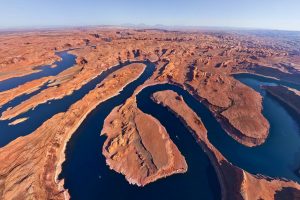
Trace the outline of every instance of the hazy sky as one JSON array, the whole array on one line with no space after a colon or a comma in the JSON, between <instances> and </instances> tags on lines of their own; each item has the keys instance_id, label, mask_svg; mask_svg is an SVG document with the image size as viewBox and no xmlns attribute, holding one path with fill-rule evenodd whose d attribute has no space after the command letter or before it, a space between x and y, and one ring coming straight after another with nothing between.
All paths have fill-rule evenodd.
<instances>
[{"instance_id":1,"label":"hazy sky","mask_svg":"<svg viewBox=\"0 0 300 200\"><path fill-rule=\"evenodd\" d=\"M160 24L169 25L208 26L237 27L263 28L274 29L300 30L300 0L0 0L0 28L17 27L25 27L66 25L70 26L85 25L115 25L127 23L132 23L136 24L143 23L150 25Z\"/></svg>"}]
</instances>

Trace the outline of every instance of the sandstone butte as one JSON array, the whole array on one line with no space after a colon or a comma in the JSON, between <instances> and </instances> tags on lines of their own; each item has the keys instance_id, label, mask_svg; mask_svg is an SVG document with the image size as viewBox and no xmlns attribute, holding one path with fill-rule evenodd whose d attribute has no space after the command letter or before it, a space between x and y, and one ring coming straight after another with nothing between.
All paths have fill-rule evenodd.
<instances>
[{"instance_id":1,"label":"sandstone butte","mask_svg":"<svg viewBox=\"0 0 300 200\"><path fill-rule=\"evenodd\" d=\"M77 64L69 69L54 77L44 77L0 93L0 106L21 95L35 91L49 81L48 88L13 108L14 112L1 113L4 118L16 117L27 110L51 99L62 98L80 88L104 70L121 62L149 59L156 62L157 68L152 77L135 92L149 85L165 82L178 85L189 92L208 107L219 121L230 136L242 144L249 146L254 146L262 144L268 135L269 124L261 113L261 97L258 93L234 79L231 75L238 73L252 73L296 83L300 77L300 61L299 44L291 44L288 40L276 38L226 32L187 32L152 30L139 30L108 28L93 28L89 29L60 30L53 31L4 34L0 36L0 81L36 72L35 66L50 64L60 59L54 52L76 48L70 52L77 56ZM127 73L128 77L123 77L124 82L119 82L113 92L107 89L109 82L87 94L84 99L73 104L67 112L55 115L30 135L17 139L1 149L0 168L0 196L4 199L11 199L12 197L29 198L45 199L49 198L60 199L68 194L63 188L63 183L56 180L61 163L64 159L64 150L66 143L87 113L108 96L114 95L128 82L132 81L135 74ZM176 173L176 169L185 170L184 160L169 139L164 139L162 149L169 145L182 162L171 162L170 153L163 154L165 159L158 157L158 165L151 165L152 175L148 177L140 173L141 180L131 179L142 185L165 175ZM228 183L242 181L241 177L246 177L247 186L243 187L244 193L251 194L252 189L261 183L257 178L229 165L224 161L223 169L228 166L228 173L239 174ZM156 134L168 137L161 125L153 118L146 116L137 109L135 103L131 103L134 114L127 113L127 117L138 114L150 119L160 130ZM294 190L288 187L275 195L281 195ZM157 156L149 143L148 155ZM127 104L119 107L125 111L132 107ZM106 151L108 160L113 164L113 157ZM105 90L107 94L96 94L100 90ZM108 132L108 140L113 139L110 132ZM114 169L126 175L119 167ZM166 170L161 170L156 166L164 166ZM146 138L136 133L145 142ZM106 80L113 80L110 75ZM272 191L276 190L277 186L272 187ZM48 156L41 157L41 153ZM83 102L89 100L89 104ZM93 98L100 95L98 99ZM133 121L138 124L142 122ZM275 184L265 184L269 186Z\"/></svg>"},{"instance_id":2,"label":"sandstone butte","mask_svg":"<svg viewBox=\"0 0 300 200\"><path fill-rule=\"evenodd\" d=\"M58 113L48 120L44 122L42 126L29 135L17 139L0 149L0 195L1 199L61 199L68 198L68 193L63 188L63 180L59 181L57 176L60 172L60 167L65 158L64 153L66 144L72 134L82 122L89 113L99 104L109 98L116 95L128 84L137 78L143 71L145 67L143 64L132 64L112 74L104 80L102 84L97 86L94 90L91 91L82 99L73 104L66 113Z\"/></svg>"},{"instance_id":3,"label":"sandstone butte","mask_svg":"<svg viewBox=\"0 0 300 200\"><path fill-rule=\"evenodd\" d=\"M266 177L253 175L231 164L209 141L207 135L207 131L200 118L185 102L182 97L173 91L168 90L154 93L153 96L153 101L166 107L172 112L178 116L179 118L193 134L195 138L209 157L210 160L213 164L218 176L224 199L274 199L281 196L287 197L289 196L293 199L300 198L300 185L296 183L277 179L273 179Z\"/></svg>"}]
</instances>

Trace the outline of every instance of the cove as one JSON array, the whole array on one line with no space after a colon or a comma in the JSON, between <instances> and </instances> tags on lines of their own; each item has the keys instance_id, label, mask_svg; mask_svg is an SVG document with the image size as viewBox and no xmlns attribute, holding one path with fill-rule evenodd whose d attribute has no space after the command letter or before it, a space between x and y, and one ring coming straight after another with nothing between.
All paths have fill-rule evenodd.
<instances>
[{"instance_id":1,"label":"cove","mask_svg":"<svg viewBox=\"0 0 300 200\"><path fill-rule=\"evenodd\" d=\"M154 67L148 66L146 71L141 77L124 88L120 94L106 101L98 106L90 113L72 136L66 147L66 160L62 166L62 172L59 178L65 178L65 187L69 192L72 199L143 199L147 200L154 199L197 199L201 198L206 199L221 199L220 188L215 171L208 158L193 137L181 122L173 115L164 108L154 103L148 97L148 101L144 101L145 109L150 109L156 113L155 117L162 123L179 149L184 155L187 161L189 169L187 173L174 175L165 179L161 179L144 187L140 187L131 185L125 180L124 176L113 171L106 164L105 157L101 154L105 136L99 136L105 119L113 108L124 103L133 93L134 89L143 83L146 79L152 75ZM139 106L142 101L139 100Z\"/></svg>"},{"instance_id":2,"label":"cove","mask_svg":"<svg viewBox=\"0 0 300 200\"><path fill-rule=\"evenodd\" d=\"M4 146L18 137L27 135L31 133L40 126L44 122L50 118L54 115L60 112L65 112L72 104L81 99L90 91L93 89L110 74L132 63L143 63L147 64L149 62L139 62L128 62L114 66L104 71L95 78L90 81L84 85L78 90L74 91L71 95L66 96L61 99L52 100L45 103L39 105L35 108L24 113L10 120L0 121L0 128L1 126L0 135L0 147ZM18 124L13 126L10 126L7 124L19 118L24 118L28 118L26 122ZM33 94L28 95L23 95L7 104L16 104L21 102ZM65 54L72 57L74 57L70 54ZM2 106L6 108L9 106L7 105Z\"/></svg>"},{"instance_id":3,"label":"cove","mask_svg":"<svg viewBox=\"0 0 300 200\"><path fill-rule=\"evenodd\" d=\"M36 72L26 75L19 77L14 77L0 82L0 92L11 89L30 81L49 76L55 76L61 72L71 67L76 64L76 56L69 53L68 54L69 50L58 52L54 53L61 58L61 60L59 61L54 62L54 65L58 65L52 69L51 65L47 65L35 67L34 69L37 70Z\"/></svg>"}]
</instances>

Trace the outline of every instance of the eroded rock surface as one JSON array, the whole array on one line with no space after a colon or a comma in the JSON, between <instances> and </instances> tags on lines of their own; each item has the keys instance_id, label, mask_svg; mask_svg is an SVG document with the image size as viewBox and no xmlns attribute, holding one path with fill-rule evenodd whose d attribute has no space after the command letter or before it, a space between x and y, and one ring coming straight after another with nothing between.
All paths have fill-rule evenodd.
<instances>
[{"instance_id":1,"label":"eroded rock surface","mask_svg":"<svg viewBox=\"0 0 300 200\"><path fill-rule=\"evenodd\" d=\"M54 53L57 51L75 49L69 52L77 56L76 65L53 77L46 77L28 82L10 90L0 92L0 107L17 97L37 91L49 81L48 88L13 108L1 114L3 119L14 117L44 102L54 99L63 98L79 88L105 70L120 63L131 61L148 59L156 63L156 70L146 83L140 86L139 91L147 85L162 83L178 84L204 103L214 114L228 134L241 143L248 146L254 146L262 144L268 135L269 124L262 114L261 95L232 78L230 74L241 73L252 73L279 79L299 85L300 73L300 42L285 36L275 38L269 35L233 32L199 31L192 32L157 30L142 30L111 28L89 28L48 31L40 31L0 34L0 81L37 72L36 66L47 64L51 65L60 58ZM55 115L30 135L17 139L0 149L0 199L62 199L68 197L68 193L56 179L61 163L64 158L64 149L66 143L87 114L97 105L109 96L114 95L125 85L134 79L141 72L132 68L129 73L127 69L115 77L109 77L81 100L72 105L67 112ZM113 111L120 119L116 126L118 131L114 132L110 124L106 124L108 141L115 141L115 146L108 142L105 147L112 149L103 149L112 168L127 175L127 179L136 184L144 185L164 176L186 171L186 165L182 156L159 123L154 119L138 110L134 102L128 103ZM198 136L214 154L208 156L215 159L223 174L228 193L223 195L232 198L256 199L261 198L270 199L285 196L297 197L298 184L277 180L271 181L251 175L225 162L220 152L213 151L214 147L206 141L206 134L200 118L192 114L188 109L184 109L186 115L185 120ZM152 122L157 131L153 134L143 122L133 117L137 115ZM156 147L151 141L153 136L165 136ZM124 153L130 160L114 157L115 152ZM138 175L133 174L129 168L133 164ZM124 141L134 141L127 147L122 145ZM135 156L136 151L142 154L141 158ZM118 159L126 168L116 164ZM268 191L264 195L261 191Z\"/></svg>"},{"instance_id":2,"label":"eroded rock surface","mask_svg":"<svg viewBox=\"0 0 300 200\"><path fill-rule=\"evenodd\" d=\"M112 74L94 89L70 107L66 113L58 113L48 120L39 128L29 135L17 139L0 149L0 199L63 199L68 198L68 193L63 187L63 181L58 181L58 175L61 170L61 165L65 158L64 152L66 144L71 136L79 126L85 118L97 105L111 97L117 95L125 86L138 77L143 71L146 65L140 64L132 64Z\"/></svg>"},{"instance_id":3,"label":"eroded rock surface","mask_svg":"<svg viewBox=\"0 0 300 200\"><path fill-rule=\"evenodd\" d=\"M107 137L103 147L103 153L110 168L125 175L126 179L131 183L143 186L158 179L177 173L183 173L187 171L187 166L186 161L170 138L164 127L154 118L144 113L137 108L134 99L129 99L124 105L115 108L105 120L104 127L102 131Z\"/></svg>"}]
</instances>

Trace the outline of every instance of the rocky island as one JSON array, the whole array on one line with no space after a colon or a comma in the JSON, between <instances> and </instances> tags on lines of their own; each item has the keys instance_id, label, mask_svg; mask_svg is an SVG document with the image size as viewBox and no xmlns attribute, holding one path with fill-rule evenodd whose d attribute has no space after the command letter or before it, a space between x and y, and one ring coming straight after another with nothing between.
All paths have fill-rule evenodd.
<instances>
[{"instance_id":1,"label":"rocky island","mask_svg":"<svg viewBox=\"0 0 300 200\"><path fill-rule=\"evenodd\" d=\"M182 173L186 172L188 168L185 160L177 148L169 137L168 134L162 125L154 118L144 113L137 108L134 100L130 99L121 107L115 108L110 114L105 121L102 133L108 137L103 146L103 154L107 159L107 163L110 167L112 169L125 175L127 180L131 183L143 186L160 178L162 178L175 173Z\"/></svg>"}]
</instances>

